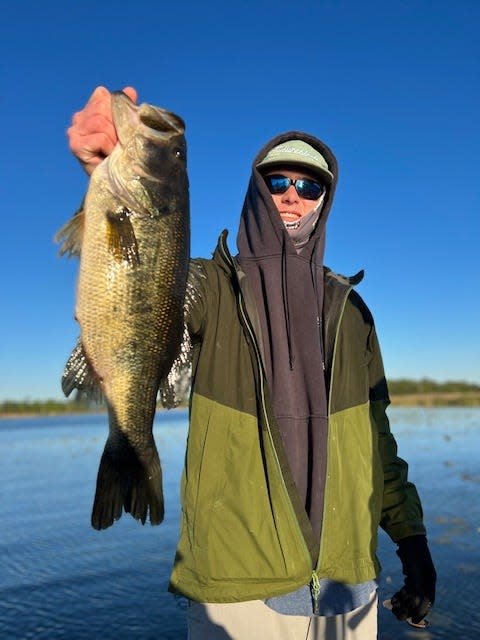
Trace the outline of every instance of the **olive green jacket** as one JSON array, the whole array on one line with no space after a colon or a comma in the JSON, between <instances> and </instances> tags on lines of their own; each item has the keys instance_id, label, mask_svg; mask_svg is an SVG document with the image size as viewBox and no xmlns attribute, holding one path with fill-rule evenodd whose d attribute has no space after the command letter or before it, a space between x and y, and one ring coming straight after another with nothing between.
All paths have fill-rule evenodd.
<instances>
[{"instance_id":1,"label":"olive green jacket","mask_svg":"<svg viewBox=\"0 0 480 640\"><path fill-rule=\"evenodd\" d=\"M385 412L389 402L379 347L370 312L352 288L352 282L325 269L324 318L324 350L329 409L329 426L324 511L321 540L315 540L304 506L300 503L289 469L265 381L254 312L238 266L228 250L224 231L212 260L195 260L202 273L188 322L193 348L193 361L190 424L181 490L182 511L181 532L169 589L201 602L231 602L270 597L290 592L323 576L344 583L359 583L374 578L380 569L376 554L378 526L382 526L394 541L410 535L425 533L420 502L415 488L407 479L407 464L397 456L397 449Z\"/></svg>"}]
</instances>

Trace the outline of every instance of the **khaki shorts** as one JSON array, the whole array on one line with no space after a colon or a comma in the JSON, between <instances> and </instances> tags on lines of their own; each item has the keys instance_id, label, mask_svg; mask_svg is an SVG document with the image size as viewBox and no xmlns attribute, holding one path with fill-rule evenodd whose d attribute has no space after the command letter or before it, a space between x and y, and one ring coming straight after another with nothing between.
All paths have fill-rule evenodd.
<instances>
[{"instance_id":1,"label":"khaki shorts","mask_svg":"<svg viewBox=\"0 0 480 640\"><path fill-rule=\"evenodd\" d=\"M278 613L265 605L262 601L253 601L223 604L207 604L190 602L188 612L188 640L377 640L377 616L378 600L377 595L375 591L367 604L345 614L326 617L310 617L285 615Z\"/></svg>"}]
</instances>

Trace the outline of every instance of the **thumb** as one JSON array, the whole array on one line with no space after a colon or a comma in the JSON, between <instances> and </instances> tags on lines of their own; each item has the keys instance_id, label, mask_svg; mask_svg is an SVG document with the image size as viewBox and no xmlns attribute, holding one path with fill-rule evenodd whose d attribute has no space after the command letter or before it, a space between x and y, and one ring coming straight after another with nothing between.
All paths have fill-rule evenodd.
<instances>
[{"instance_id":1,"label":"thumb","mask_svg":"<svg viewBox=\"0 0 480 640\"><path fill-rule=\"evenodd\" d=\"M133 102L137 103L137 97L138 97L136 89L132 87L128 86L124 88L123 87L123 91Z\"/></svg>"}]
</instances>

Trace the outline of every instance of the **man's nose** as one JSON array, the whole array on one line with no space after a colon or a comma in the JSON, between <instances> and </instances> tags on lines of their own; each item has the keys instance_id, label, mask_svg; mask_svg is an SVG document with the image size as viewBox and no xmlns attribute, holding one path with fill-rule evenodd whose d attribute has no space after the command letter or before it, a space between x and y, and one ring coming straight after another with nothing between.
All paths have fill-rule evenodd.
<instances>
[{"instance_id":1,"label":"man's nose","mask_svg":"<svg viewBox=\"0 0 480 640\"><path fill-rule=\"evenodd\" d=\"M282 199L285 202L295 202L299 200L299 197L295 187L292 183L284 193Z\"/></svg>"}]
</instances>

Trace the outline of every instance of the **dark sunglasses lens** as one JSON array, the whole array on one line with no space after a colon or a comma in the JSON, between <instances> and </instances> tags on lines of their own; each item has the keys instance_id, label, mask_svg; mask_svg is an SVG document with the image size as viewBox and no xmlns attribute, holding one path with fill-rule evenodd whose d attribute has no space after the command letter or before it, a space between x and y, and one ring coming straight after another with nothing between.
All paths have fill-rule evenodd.
<instances>
[{"instance_id":1,"label":"dark sunglasses lens","mask_svg":"<svg viewBox=\"0 0 480 640\"><path fill-rule=\"evenodd\" d=\"M269 175L271 176L265 176L265 180L270 193L275 194L280 194L285 192L289 187L291 183L289 179L285 177L281 176Z\"/></svg>"},{"instance_id":2,"label":"dark sunglasses lens","mask_svg":"<svg viewBox=\"0 0 480 640\"><path fill-rule=\"evenodd\" d=\"M323 192L324 188L321 184L315 181L307 179L296 180L296 189L299 196L305 199L315 200L319 198Z\"/></svg>"},{"instance_id":3,"label":"dark sunglasses lens","mask_svg":"<svg viewBox=\"0 0 480 640\"><path fill-rule=\"evenodd\" d=\"M286 176L278 175L265 175L265 181L271 194L283 194L290 186L293 182L299 196L305 199L317 200L321 196L324 190L324 186L320 183L310 179L299 179L294 181Z\"/></svg>"}]
</instances>

